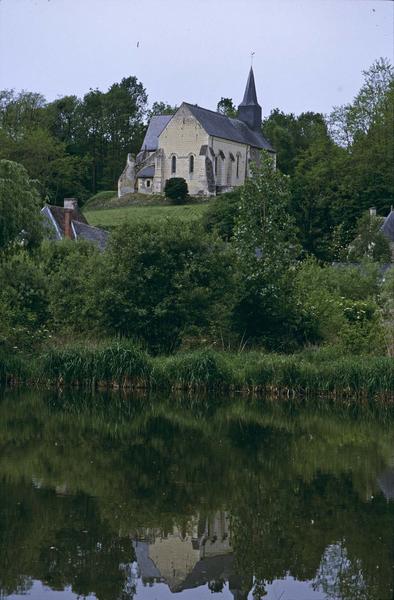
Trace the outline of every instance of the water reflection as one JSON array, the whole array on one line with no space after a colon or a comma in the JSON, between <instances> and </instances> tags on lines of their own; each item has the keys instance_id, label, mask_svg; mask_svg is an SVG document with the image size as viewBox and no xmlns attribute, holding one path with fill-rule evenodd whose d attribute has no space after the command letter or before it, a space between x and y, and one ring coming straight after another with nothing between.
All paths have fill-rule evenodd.
<instances>
[{"instance_id":1,"label":"water reflection","mask_svg":"<svg viewBox=\"0 0 394 600\"><path fill-rule=\"evenodd\" d=\"M394 540L394 442L390 415L366 413L350 414L348 409L330 411L325 407L312 411L301 407L215 400L207 405L195 399L176 402L142 398L43 395L5 392L0 404L0 595L14 597L25 593L33 599L52 593L60 600L72 600L78 595L103 600L206 599L217 593L221 599L296 598L303 600L392 600L393 594Z\"/></svg>"}]
</instances>

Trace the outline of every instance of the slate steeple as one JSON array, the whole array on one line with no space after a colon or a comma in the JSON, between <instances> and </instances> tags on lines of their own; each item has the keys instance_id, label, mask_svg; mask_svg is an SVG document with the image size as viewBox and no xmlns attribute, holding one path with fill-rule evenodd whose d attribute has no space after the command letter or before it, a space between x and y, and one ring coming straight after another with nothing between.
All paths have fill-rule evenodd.
<instances>
[{"instance_id":1,"label":"slate steeple","mask_svg":"<svg viewBox=\"0 0 394 600\"><path fill-rule=\"evenodd\" d=\"M261 107L258 103L253 70L251 66L247 82L243 99L238 108L238 119L244 122L251 130L260 131L262 123L262 111Z\"/></svg>"}]
</instances>

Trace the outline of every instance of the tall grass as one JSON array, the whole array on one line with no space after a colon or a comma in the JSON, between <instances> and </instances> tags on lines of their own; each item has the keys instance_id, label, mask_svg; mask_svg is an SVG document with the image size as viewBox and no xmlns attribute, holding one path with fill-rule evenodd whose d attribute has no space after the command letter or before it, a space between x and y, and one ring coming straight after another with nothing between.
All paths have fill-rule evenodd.
<instances>
[{"instance_id":1,"label":"tall grass","mask_svg":"<svg viewBox=\"0 0 394 600\"><path fill-rule=\"evenodd\" d=\"M33 361L28 359L19 353L16 353L9 349L0 348L0 383L9 384L25 381L31 377L36 365L35 365Z\"/></svg>"},{"instance_id":2,"label":"tall grass","mask_svg":"<svg viewBox=\"0 0 394 600\"><path fill-rule=\"evenodd\" d=\"M321 395L349 397L355 396L372 397L380 396L386 400L394 401L394 361L388 357L352 356L337 355L334 351L316 350L288 356L258 352L229 353L207 349L178 353L174 355L151 357L137 345L126 341L117 341L95 346L75 345L50 349L38 356L34 365L25 359L0 354L0 381L33 380L38 383L62 386L95 387L116 387L164 390L178 390L220 392L264 393L277 396L293 394L304 395Z\"/></svg>"},{"instance_id":3,"label":"tall grass","mask_svg":"<svg viewBox=\"0 0 394 600\"><path fill-rule=\"evenodd\" d=\"M60 349L52 348L42 356L40 379L64 385L76 385L82 387L88 386L113 385L128 387L143 387L150 378L151 366L151 358L137 346L129 342L116 342L111 344L95 347L72 346Z\"/></svg>"}]
</instances>

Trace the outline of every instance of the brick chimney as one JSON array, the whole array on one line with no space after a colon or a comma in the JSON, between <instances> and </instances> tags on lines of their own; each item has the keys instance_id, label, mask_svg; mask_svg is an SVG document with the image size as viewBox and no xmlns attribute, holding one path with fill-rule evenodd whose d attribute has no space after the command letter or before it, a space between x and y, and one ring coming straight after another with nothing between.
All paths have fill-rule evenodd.
<instances>
[{"instance_id":1,"label":"brick chimney","mask_svg":"<svg viewBox=\"0 0 394 600\"><path fill-rule=\"evenodd\" d=\"M72 212L78 207L78 203L77 199L73 198L65 198L64 201L64 237L68 239L72 239L72 233L71 222Z\"/></svg>"},{"instance_id":2,"label":"brick chimney","mask_svg":"<svg viewBox=\"0 0 394 600\"><path fill-rule=\"evenodd\" d=\"M64 208L73 210L78 208L78 200L75 198L65 198L64 201Z\"/></svg>"}]
</instances>

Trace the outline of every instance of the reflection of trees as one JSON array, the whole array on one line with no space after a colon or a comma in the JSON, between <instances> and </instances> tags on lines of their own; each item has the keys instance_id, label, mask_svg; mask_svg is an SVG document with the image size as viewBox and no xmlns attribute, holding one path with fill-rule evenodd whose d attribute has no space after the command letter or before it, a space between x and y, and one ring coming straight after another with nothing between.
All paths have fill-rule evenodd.
<instances>
[{"instance_id":1,"label":"reflection of trees","mask_svg":"<svg viewBox=\"0 0 394 600\"><path fill-rule=\"evenodd\" d=\"M393 447L389 428L372 418L353 420L348 416L264 406L264 411L243 405L218 403L208 414L192 405L186 410L164 403L100 399L52 398L47 403L34 396L4 399L0 407L0 589L10 592L29 583L29 576L41 579L57 590L68 584L80 595L94 591L100 600L133 598L133 581L127 567L134 555L128 535L146 526L167 531L186 529L192 515L205 514L226 507L232 514L232 543L238 567L246 591L255 576L255 598L263 597L265 583L290 574L301 580L314 580L329 596L339 592L345 600L386 600L392 584L394 507L378 495L368 503L366 497L376 493L375 476L385 468ZM344 561L342 570L338 570L334 550L339 542ZM221 581L212 580L212 587L221 586ZM352 588L349 576L357 576ZM38 487L31 487L33 476Z\"/></svg>"},{"instance_id":2,"label":"reflection of trees","mask_svg":"<svg viewBox=\"0 0 394 600\"><path fill-rule=\"evenodd\" d=\"M369 596L367 587L364 581L361 563L359 560L353 563L349 560L347 550L343 543L339 543L328 546L323 555L314 584L314 589L322 589L328 598L335 600L339 598L343 599L362 600L367 600Z\"/></svg>"},{"instance_id":3,"label":"reflection of trees","mask_svg":"<svg viewBox=\"0 0 394 600\"><path fill-rule=\"evenodd\" d=\"M100 600L114 600L118 598L133 598L133 588L129 589L126 597L123 592L127 585L126 573L119 569L119 565L133 560L133 549L129 537L120 537L108 527L107 523L99 517L96 500L81 495L58 498L52 490L39 490L22 484L12 484L1 481L0 486L0 529L1 533L0 554L0 591L8 593L28 587L30 583L30 578L41 580L55 590L62 590L67 585L72 585L74 592L83 595L94 592Z\"/></svg>"}]
</instances>

